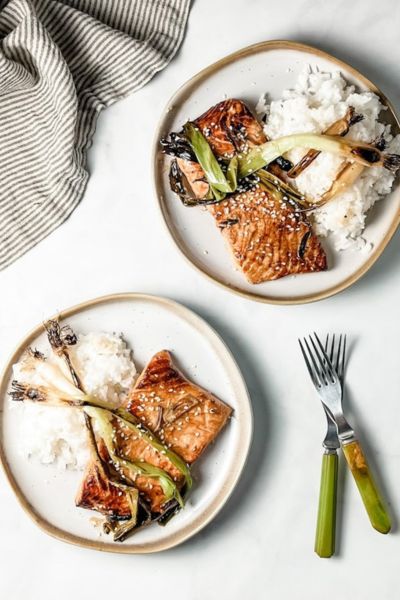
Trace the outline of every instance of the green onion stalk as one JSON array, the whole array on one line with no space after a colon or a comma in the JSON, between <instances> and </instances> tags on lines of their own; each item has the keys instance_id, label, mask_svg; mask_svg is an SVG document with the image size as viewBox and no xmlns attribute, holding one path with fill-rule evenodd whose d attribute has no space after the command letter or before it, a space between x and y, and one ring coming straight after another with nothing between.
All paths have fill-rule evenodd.
<instances>
[{"instance_id":1,"label":"green onion stalk","mask_svg":"<svg viewBox=\"0 0 400 600\"><path fill-rule=\"evenodd\" d=\"M107 409L111 410L116 409L113 405L94 396L85 393L83 386L73 366L69 353L69 347L77 342L77 338L73 332L68 326L60 327L58 320L50 320L44 324L49 342L53 352L52 360L48 361L38 350L29 349L18 365L18 375L23 381L13 381L10 394L13 400L24 401L42 402L50 406L70 406L80 408L86 407L101 410L112 417L111 413ZM88 433L88 441L91 454L91 459L96 465L96 471L103 480L118 488L125 496L130 508L130 518L125 520L114 520L107 517L103 527L106 532L112 532L115 541L122 541L137 525L139 497L139 493L136 487L114 479L110 479L108 471L99 454L91 419L88 413L84 411L85 423ZM163 486L167 498L177 497L173 483L162 478ZM141 469L142 474L149 474L148 466L144 464ZM164 475L161 470L157 475ZM150 472L154 477L154 469Z\"/></svg>"},{"instance_id":2,"label":"green onion stalk","mask_svg":"<svg viewBox=\"0 0 400 600\"><path fill-rule=\"evenodd\" d=\"M15 401L25 401L38 402L52 406L74 406L79 407L90 405L111 409L115 407L108 402L86 393L76 385L71 376L63 367L61 361L48 361L44 355L36 350L29 349L18 366L20 380L14 380L11 385L10 397Z\"/></svg>"},{"instance_id":3,"label":"green onion stalk","mask_svg":"<svg viewBox=\"0 0 400 600\"><path fill-rule=\"evenodd\" d=\"M192 487L193 483L189 467L181 457L158 440L140 424L138 424L132 415L125 409L120 408L115 411L114 416L120 419L122 423L136 435L140 436L157 451L165 455L174 467L181 472L184 477L187 490L188 490Z\"/></svg>"},{"instance_id":4,"label":"green onion stalk","mask_svg":"<svg viewBox=\"0 0 400 600\"><path fill-rule=\"evenodd\" d=\"M365 167L377 166L384 167L393 172L400 168L400 155L384 153L373 145L347 139L336 135L316 134L309 133L288 135L251 148L248 152L237 155L226 163L226 170L224 170L214 154L207 140L198 127L189 122L183 127L186 137L197 159L203 170L215 199L221 201L229 194L237 190L239 180L263 169L279 157L296 148L308 148L319 152L324 151L339 155L345 159Z\"/></svg>"},{"instance_id":5,"label":"green onion stalk","mask_svg":"<svg viewBox=\"0 0 400 600\"><path fill-rule=\"evenodd\" d=\"M217 200L223 200L228 193L233 193L237 187L237 179L238 157L236 156L230 160L225 174L224 173L209 144L204 136L199 129L189 122L184 127L185 134L196 157L204 172L207 180L214 195Z\"/></svg>"},{"instance_id":6,"label":"green onion stalk","mask_svg":"<svg viewBox=\"0 0 400 600\"><path fill-rule=\"evenodd\" d=\"M298 147L328 152L339 155L348 160L354 161L366 166L382 166L392 171L396 171L400 166L400 156L396 154L385 154L378 149L371 145L337 136L304 133L285 136L252 148L248 153L239 156L238 177L240 179L268 165L280 156Z\"/></svg>"},{"instance_id":7,"label":"green onion stalk","mask_svg":"<svg viewBox=\"0 0 400 600\"><path fill-rule=\"evenodd\" d=\"M161 469L148 463L144 462L131 461L118 455L115 443L115 434L112 422L112 418L117 418L134 433L145 438L154 448L154 442L136 426L106 410L92 406L86 406L83 411L93 420L96 425L96 430L105 443L108 453L118 471L128 471L130 479L134 482L136 476L141 475L156 478L159 482L163 490L165 496L166 502L173 499L177 500L181 507L183 506L183 500L179 491L175 483L169 475ZM191 481L190 476L187 472L187 478ZM185 471L189 470L185 464ZM163 451L164 447L160 445Z\"/></svg>"}]
</instances>

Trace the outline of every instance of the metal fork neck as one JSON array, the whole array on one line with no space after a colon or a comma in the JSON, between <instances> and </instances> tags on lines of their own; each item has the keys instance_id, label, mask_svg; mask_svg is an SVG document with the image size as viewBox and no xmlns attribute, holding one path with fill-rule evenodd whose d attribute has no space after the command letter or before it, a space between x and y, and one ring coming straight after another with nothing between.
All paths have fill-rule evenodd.
<instances>
[{"instance_id":1,"label":"metal fork neck","mask_svg":"<svg viewBox=\"0 0 400 600\"><path fill-rule=\"evenodd\" d=\"M355 435L353 430L345 418L342 414L336 414L335 419L337 428L338 438L342 444L346 444L351 442L355 440Z\"/></svg>"}]
</instances>

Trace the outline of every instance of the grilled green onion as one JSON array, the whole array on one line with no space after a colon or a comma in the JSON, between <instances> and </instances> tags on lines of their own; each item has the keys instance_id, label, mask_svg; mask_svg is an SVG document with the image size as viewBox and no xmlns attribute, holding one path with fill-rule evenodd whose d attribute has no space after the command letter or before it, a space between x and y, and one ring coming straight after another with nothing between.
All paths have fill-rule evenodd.
<instances>
[{"instance_id":1,"label":"grilled green onion","mask_svg":"<svg viewBox=\"0 0 400 600\"><path fill-rule=\"evenodd\" d=\"M131 486L125 485L121 483L112 482L113 485L121 490L121 493L125 493L128 504L131 512L131 516L128 520L116 521L108 517L103 524L103 529L105 533L109 533L111 531L113 534L113 540L122 542L129 533L138 526L138 513L139 493L137 489Z\"/></svg>"},{"instance_id":2,"label":"grilled green onion","mask_svg":"<svg viewBox=\"0 0 400 600\"><path fill-rule=\"evenodd\" d=\"M264 169L260 169L257 174L261 184L269 190L274 189L282 193L282 197L286 196L288 200L307 208L313 207L313 202L291 186L282 180L276 175L269 172Z\"/></svg>"},{"instance_id":3,"label":"grilled green onion","mask_svg":"<svg viewBox=\"0 0 400 600\"><path fill-rule=\"evenodd\" d=\"M239 155L238 179L242 178L264 167L283 154L298 147L339 154L348 160L357 162L365 166L382 166L392 171L396 171L400 166L400 155L394 154L385 154L372 145L342 138L337 136L324 135L304 133L291 135L272 140L253 148L246 154Z\"/></svg>"},{"instance_id":4,"label":"grilled green onion","mask_svg":"<svg viewBox=\"0 0 400 600\"><path fill-rule=\"evenodd\" d=\"M165 454L165 455L169 460L182 474L184 476L186 485L188 490L191 488L193 483L190 470L186 463L173 451L156 439L151 433L146 431L142 425L138 427L132 414L124 409L117 409L115 416L122 420L123 424L136 434L141 436L145 440L154 448L158 451Z\"/></svg>"},{"instance_id":5,"label":"grilled green onion","mask_svg":"<svg viewBox=\"0 0 400 600\"><path fill-rule=\"evenodd\" d=\"M214 195L217 200L223 200L227 194L235 191L237 187L237 178L238 158L234 157L229 164L225 174L220 164L213 153L211 148L206 139L198 128L189 122L184 125L184 131L197 160L201 166Z\"/></svg>"},{"instance_id":6,"label":"grilled green onion","mask_svg":"<svg viewBox=\"0 0 400 600\"><path fill-rule=\"evenodd\" d=\"M170 476L163 470L155 466L145 462L134 462L118 456L114 441L115 437L115 433L111 422L114 415L110 411L92 406L85 406L83 410L96 424L98 432L105 444L111 459L118 469L126 469L129 473L133 481L137 475L142 475L157 478L163 490L166 500L176 499L181 506L183 506L183 500L176 485ZM136 433L145 437L145 434L138 430L133 424L123 420L121 417L116 417L123 421L124 425L130 426L135 429ZM154 446L154 440L150 440L147 435L145 440Z\"/></svg>"},{"instance_id":7,"label":"grilled green onion","mask_svg":"<svg viewBox=\"0 0 400 600\"><path fill-rule=\"evenodd\" d=\"M349 131L350 127L363 119L362 115L355 113L355 108L350 105L344 116L333 123L323 132L326 135L332 135L344 137ZM296 178L311 164L320 153L318 150L309 150L302 158L299 162L290 169L287 174L289 178Z\"/></svg>"},{"instance_id":8,"label":"grilled green onion","mask_svg":"<svg viewBox=\"0 0 400 600\"><path fill-rule=\"evenodd\" d=\"M321 197L317 202L317 206L321 206L325 204L334 197L342 193L355 182L364 170L364 166L358 163L354 163L346 162L344 166L338 174L330 187Z\"/></svg>"},{"instance_id":9,"label":"grilled green onion","mask_svg":"<svg viewBox=\"0 0 400 600\"><path fill-rule=\"evenodd\" d=\"M93 430L91 421L88 415L84 413L85 421L85 426L87 430L89 447L91 456L91 460L95 463L97 475L104 481L106 485L112 485L120 490L120 494L124 494L130 509L130 517L125 520L119 520L115 521L112 517L107 517L103 525L103 530L107 533L112 531L114 541L122 541L131 531L137 527L138 515L139 493L136 487L117 481L112 481L99 455ZM61 327L57 319L53 319L44 323L49 343L52 349L54 358L57 359L58 365L66 375L68 379L71 379L76 388L84 394L84 389L78 375L75 370L72 364L69 352L69 347L77 343L77 337L68 325ZM36 351L36 354L42 355Z\"/></svg>"},{"instance_id":10,"label":"grilled green onion","mask_svg":"<svg viewBox=\"0 0 400 600\"><path fill-rule=\"evenodd\" d=\"M53 362L47 361L41 353L35 350L29 349L25 354L19 366L21 381L13 381L11 387L10 395L13 401L26 401L41 402L49 405L58 406L83 406L87 404L107 408L113 408L111 404L96 397L87 394L80 389L72 379L71 375L67 370L63 362Z\"/></svg>"}]
</instances>

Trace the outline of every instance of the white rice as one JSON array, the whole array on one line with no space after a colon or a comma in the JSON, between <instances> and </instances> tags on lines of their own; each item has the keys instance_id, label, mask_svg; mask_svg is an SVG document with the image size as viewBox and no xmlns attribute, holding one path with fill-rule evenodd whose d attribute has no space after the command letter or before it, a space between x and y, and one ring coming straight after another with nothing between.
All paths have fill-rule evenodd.
<instances>
[{"instance_id":1,"label":"white rice","mask_svg":"<svg viewBox=\"0 0 400 600\"><path fill-rule=\"evenodd\" d=\"M307 67L300 75L293 89L284 90L281 100L269 101L267 96L262 97L257 106L257 113L267 116L264 129L268 137L272 139L291 134L308 132L321 133L334 122L344 116L349 106L354 107L356 112L363 115L363 120L352 126L347 137L364 142L373 142L383 135L387 143L386 152L400 153L400 136L392 137L389 126L378 120L383 107L378 97L371 92L357 92L353 85L348 85L339 72L327 73L317 71L313 72ZM366 213L377 201L390 192L395 176L383 167L365 168L361 175L352 186L312 213L315 232L322 237L332 234L336 250L351 248L359 249L372 247L362 235L365 227ZM295 180L299 191L316 201L330 187L344 161L340 157L327 153L323 153ZM288 158L295 163L305 154L306 149L296 149L287 154Z\"/></svg>"},{"instance_id":2,"label":"white rice","mask_svg":"<svg viewBox=\"0 0 400 600\"><path fill-rule=\"evenodd\" d=\"M90 333L79 336L78 343L70 348L70 354L72 362L82 382L87 393L119 405L131 386L136 373L136 369L132 359L132 353L121 336L108 333Z\"/></svg>"},{"instance_id":3,"label":"white rice","mask_svg":"<svg viewBox=\"0 0 400 600\"><path fill-rule=\"evenodd\" d=\"M89 447L83 417L80 411L70 407L49 407L25 402L16 406L14 410L19 410L21 414L19 415L20 425L18 433L18 449L22 456L31 460L37 461L46 465L54 464L61 470L66 468L80 470L84 469L89 457Z\"/></svg>"},{"instance_id":4,"label":"white rice","mask_svg":"<svg viewBox=\"0 0 400 600\"><path fill-rule=\"evenodd\" d=\"M61 469L83 469L89 457L89 451L83 415L78 409L67 407L54 407L25 402L23 403L13 403L14 409L20 411L19 420L20 425L18 445L23 456L36 460L44 464L54 464ZM108 333L89 333L80 336L76 345L71 348L71 359L87 393L95 395L101 399L108 400L118 405L127 394L134 381L136 370L130 350L121 336ZM14 376L22 381L18 363L14 368Z\"/></svg>"}]
</instances>

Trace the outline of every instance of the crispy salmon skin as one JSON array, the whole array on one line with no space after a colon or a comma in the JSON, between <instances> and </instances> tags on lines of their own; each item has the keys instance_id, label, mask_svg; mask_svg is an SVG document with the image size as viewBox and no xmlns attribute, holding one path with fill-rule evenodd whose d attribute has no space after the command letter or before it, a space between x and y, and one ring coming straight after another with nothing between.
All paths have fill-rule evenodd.
<instances>
[{"instance_id":1,"label":"crispy salmon skin","mask_svg":"<svg viewBox=\"0 0 400 600\"><path fill-rule=\"evenodd\" d=\"M209 392L189 381L175 366L168 351L164 350L154 355L136 383L127 401L127 409L140 420L147 428L155 433L164 443L185 460L189 464L193 463L216 437L227 421L232 412L231 408Z\"/></svg>"},{"instance_id":2,"label":"crispy salmon skin","mask_svg":"<svg viewBox=\"0 0 400 600\"><path fill-rule=\"evenodd\" d=\"M75 500L76 506L97 511L104 515L113 519L127 519L131 517L132 511L132 499L128 496L138 492L134 489L127 491L121 491L121 487L111 481L105 472L99 460L91 459L86 468L83 479L77 493Z\"/></svg>"}]
</instances>

